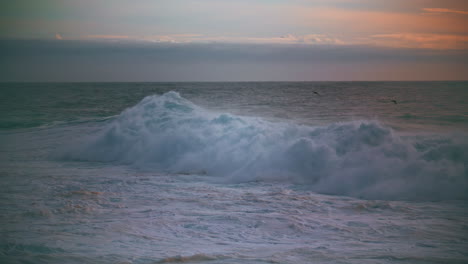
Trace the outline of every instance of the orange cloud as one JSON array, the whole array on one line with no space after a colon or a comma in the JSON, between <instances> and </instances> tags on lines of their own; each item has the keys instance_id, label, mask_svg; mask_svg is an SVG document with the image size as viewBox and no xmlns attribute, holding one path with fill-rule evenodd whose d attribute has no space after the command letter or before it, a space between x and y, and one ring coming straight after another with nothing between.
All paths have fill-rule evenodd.
<instances>
[{"instance_id":1,"label":"orange cloud","mask_svg":"<svg viewBox=\"0 0 468 264\"><path fill-rule=\"evenodd\" d=\"M468 11L464 11L451 9L441 8L423 8L422 10L426 12L433 13L452 13L459 14L468 15Z\"/></svg>"},{"instance_id":2,"label":"orange cloud","mask_svg":"<svg viewBox=\"0 0 468 264\"><path fill-rule=\"evenodd\" d=\"M222 43L267 44L284 44L293 45L297 44L312 45L370 45L397 48L431 49L446 50L455 50L468 49L468 35L447 34L417 33L408 32L406 33L375 34L344 38L337 38L331 35L319 34L295 35L289 34L278 37L259 37L237 36L209 36L198 34L182 34L164 35L142 36L112 35L87 35L82 38L89 39L114 40L121 40L144 41L162 43Z\"/></svg>"},{"instance_id":3,"label":"orange cloud","mask_svg":"<svg viewBox=\"0 0 468 264\"><path fill-rule=\"evenodd\" d=\"M312 29L317 29L332 34L363 36L367 34L389 34L397 32L425 33L429 34L437 32L438 33L453 34L468 33L468 28L466 27L467 21L465 16L428 16L418 13L410 13L371 11L350 10L334 8L298 8L287 12L301 25L308 26Z\"/></svg>"}]
</instances>

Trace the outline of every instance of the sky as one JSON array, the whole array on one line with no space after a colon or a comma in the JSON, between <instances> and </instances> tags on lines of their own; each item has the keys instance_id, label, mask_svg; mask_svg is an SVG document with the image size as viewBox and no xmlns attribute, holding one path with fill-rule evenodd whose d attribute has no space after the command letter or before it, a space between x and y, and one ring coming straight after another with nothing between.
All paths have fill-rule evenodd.
<instances>
[{"instance_id":1,"label":"sky","mask_svg":"<svg viewBox=\"0 0 468 264\"><path fill-rule=\"evenodd\" d=\"M466 80L468 75L468 0L225 0L16 0L0 2L0 81L293 81L420 80Z\"/></svg>"}]
</instances>

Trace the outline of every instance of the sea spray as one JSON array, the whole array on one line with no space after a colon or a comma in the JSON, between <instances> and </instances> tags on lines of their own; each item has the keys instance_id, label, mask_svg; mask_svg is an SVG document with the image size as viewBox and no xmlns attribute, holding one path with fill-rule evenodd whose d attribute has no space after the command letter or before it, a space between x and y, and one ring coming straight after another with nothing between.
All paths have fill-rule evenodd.
<instances>
[{"instance_id":1,"label":"sea spray","mask_svg":"<svg viewBox=\"0 0 468 264\"><path fill-rule=\"evenodd\" d=\"M376 121L358 121L337 123L317 127L285 123L269 122L261 118L245 117L209 111L183 98L177 92L169 92L162 95L148 96L135 106L128 108L98 132L79 139L61 149L57 155L62 159L88 161L111 162L126 164L145 170L174 173L204 173L233 182L260 181L281 181L307 185L310 189L321 193L352 196L366 199L415 200L468 199L468 144L464 139L429 137L401 137L392 130Z\"/></svg>"}]
</instances>

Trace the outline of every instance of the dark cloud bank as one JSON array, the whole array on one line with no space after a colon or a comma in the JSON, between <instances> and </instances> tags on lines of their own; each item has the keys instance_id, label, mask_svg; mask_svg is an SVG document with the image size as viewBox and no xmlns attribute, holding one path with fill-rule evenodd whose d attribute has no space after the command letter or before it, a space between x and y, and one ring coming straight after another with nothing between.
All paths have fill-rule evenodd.
<instances>
[{"instance_id":1,"label":"dark cloud bank","mask_svg":"<svg viewBox=\"0 0 468 264\"><path fill-rule=\"evenodd\" d=\"M397 49L362 46L331 46L252 44L231 44L219 43L201 44L114 42L38 40L1 40L0 45L0 81L287 81L342 80L460 80L468 77L468 52L456 50L447 51L435 50Z\"/></svg>"}]
</instances>

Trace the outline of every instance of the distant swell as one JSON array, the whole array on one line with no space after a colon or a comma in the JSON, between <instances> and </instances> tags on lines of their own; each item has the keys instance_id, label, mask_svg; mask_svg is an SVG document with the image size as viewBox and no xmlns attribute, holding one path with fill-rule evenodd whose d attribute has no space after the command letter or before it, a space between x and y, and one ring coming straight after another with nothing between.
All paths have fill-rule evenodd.
<instances>
[{"instance_id":1,"label":"distant swell","mask_svg":"<svg viewBox=\"0 0 468 264\"><path fill-rule=\"evenodd\" d=\"M205 173L235 182L256 181L283 181L306 185L314 191L329 194L344 195L368 199L417 200L468 199L468 144L463 138L421 137L402 138L389 129L374 121L366 121L339 123L321 127L314 127L285 123L273 123L257 118L245 117L211 112L200 107L183 98L177 92L169 92L160 96L148 96L135 106L124 111L102 131L66 148L60 154L61 158L75 160L113 162L132 165L144 169L175 173Z\"/></svg>"}]
</instances>

